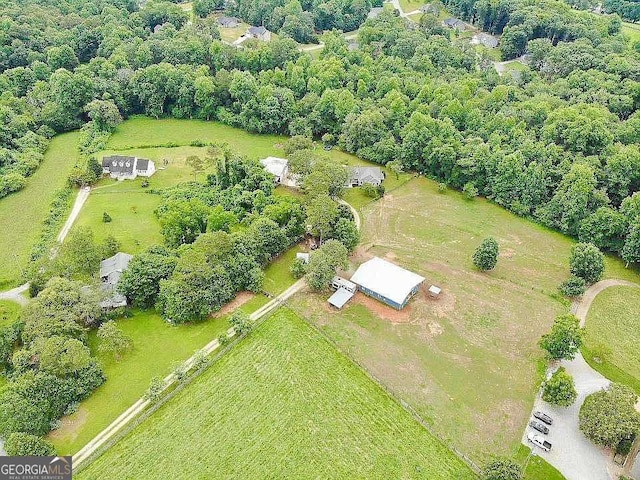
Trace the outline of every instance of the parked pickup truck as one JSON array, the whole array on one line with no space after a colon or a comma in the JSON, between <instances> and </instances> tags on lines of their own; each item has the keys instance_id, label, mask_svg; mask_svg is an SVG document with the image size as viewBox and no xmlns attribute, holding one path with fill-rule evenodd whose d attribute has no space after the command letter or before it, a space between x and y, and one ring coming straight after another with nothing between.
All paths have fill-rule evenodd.
<instances>
[{"instance_id":1,"label":"parked pickup truck","mask_svg":"<svg viewBox=\"0 0 640 480\"><path fill-rule=\"evenodd\" d=\"M541 435L538 435L532 432L530 432L527 436L528 441L539 447L545 451L548 452L552 449L552 444L544 439Z\"/></svg>"}]
</instances>

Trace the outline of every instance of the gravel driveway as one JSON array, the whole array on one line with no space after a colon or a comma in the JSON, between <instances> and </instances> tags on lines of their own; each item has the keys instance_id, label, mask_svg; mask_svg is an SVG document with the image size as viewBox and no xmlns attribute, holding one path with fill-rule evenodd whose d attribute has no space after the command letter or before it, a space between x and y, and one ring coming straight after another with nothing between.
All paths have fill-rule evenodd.
<instances>
[{"instance_id":1,"label":"gravel driveway","mask_svg":"<svg viewBox=\"0 0 640 480\"><path fill-rule=\"evenodd\" d=\"M613 480L618 478L618 470L612 463L612 454L596 446L581 433L578 426L578 417L580 408L586 396L608 386L610 381L591 368L585 361L579 352L574 360L560 362L559 366L564 366L568 373L573 376L578 396L575 403L567 408L559 407L548 404L541 399L540 394L535 399L533 411L540 410L550 415L554 421L546 438L553 444L552 452L545 452L529 443L526 437L531 428L527 426L521 442L535 450L535 452L556 468L569 480ZM607 279L592 285L579 300L572 305L571 312L579 318L581 327L584 327L587 314L592 302L598 294L607 288L615 286L640 286L623 280Z\"/></svg>"}]
</instances>

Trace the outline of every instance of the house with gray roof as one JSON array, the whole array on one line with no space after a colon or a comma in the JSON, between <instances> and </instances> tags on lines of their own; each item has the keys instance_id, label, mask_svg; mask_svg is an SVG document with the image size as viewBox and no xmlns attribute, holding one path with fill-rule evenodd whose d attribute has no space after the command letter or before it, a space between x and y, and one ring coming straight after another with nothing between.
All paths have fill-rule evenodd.
<instances>
[{"instance_id":1,"label":"house with gray roof","mask_svg":"<svg viewBox=\"0 0 640 480\"><path fill-rule=\"evenodd\" d=\"M218 23L221 27L226 28L233 28L237 27L240 23L240 20L235 17L223 16L218 19Z\"/></svg>"},{"instance_id":2,"label":"house with gray roof","mask_svg":"<svg viewBox=\"0 0 640 480\"><path fill-rule=\"evenodd\" d=\"M374 7L372 8L371 8L367 15L368 20L369 19L374 19L378 17L384 10L384 8L382 7Z\"/></svg>"},{"instance_id":3,"label":"house with gray roof","mask_svg":"<svg viewBox=\"0 0 640 480\"><path fill-rule=\"evenodd\" d=\"M438 8L438 7L431 3L428 3L420 8L421 13L436 15L434 16L438 16L440 12Z\"/></svg>"},{"instance_id":4,"label":"house with gray roof","mask_svg":"<svg viewBox=\"0 0 640 480\"><path fill-rule=\"evenodd\" d=\"M494 36L484 32L479 32L473 36L471 40L471 44L478 45L482 45L487 48L491 48L492 49L497 47L499 43L499 39Z\"/></svg>"},{"instance_id":5,"label":"house with gray roof","mask_svg":"<svg viewBox=\"0 0 640 480\"><path fill-rule=\"evenodd\" d=\"M122 307L127 305L127 301L126 297L117 291L117 286L121 277L123 272L128 268L129 263L134 256L122 252L118 252L113 256L102 261L100 265L100 272L101 288L106 297L100 304L101 307L107 309Z\"/></svg>"},{"instance_id":6,"label":"house with gray roof","mask_svg":"<svg viewBox=\"0 0 640 480\"><path fill-rule=\"evenodd\" d=\"M448 18L443 21L443 25L449 28L454 29L458 31L465 31L467 28L467 24L461 20L456 18L452 17Z\"/></svg>"},{"instance_id":7,"label":"house with gray roof","mask_svg":"<svg viewBox=\"0 0 640 480\"><path fill-rule=\"evenodd\" d=\"M386 176L380 167L366 167L361 166L357 167L351 167L350 176L347 185L349 187L354 187L361 186L365 184L370 184L376 186L380 186Z\"/></svg>"},{"instance_id":8,"label":"house with gray roof","mask_svg":"<svg viewBox=\"0 0 640 480\"><path fill-rule=\"evenodd\" d=\"M150 160L131 156L113 155L104 157L102 161L103 174L108 174L112 178L120 180L129 179L134 179L138 176L149 177L153 175L156 171L154 162Z\"/></svg>"},{"instance_id":9,"label":"house with gray roof","mask_svg":"<svg viewBox=\"0 0 640 480\"><path fill-rule=\"evenodd\" d=\"M268 42L271 38L271 32L267 30L264 26L251 26L247 31L246 35L251 38L254 38L259 40Z\"/></svg>"}]
</instances>

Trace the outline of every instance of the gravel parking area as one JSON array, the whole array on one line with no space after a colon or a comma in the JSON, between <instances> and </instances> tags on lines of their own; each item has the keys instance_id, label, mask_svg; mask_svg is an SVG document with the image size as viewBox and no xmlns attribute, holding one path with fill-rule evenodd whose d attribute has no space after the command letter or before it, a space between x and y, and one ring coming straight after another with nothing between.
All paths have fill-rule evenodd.
<instances>
[{"instance_id":1,"label":"gravel parking area","mask_svg":"<svg viewBox=\"0 0 640 480\"><path fill-rule=\"evenodd\" d=\"M534 430L528 426L523 436L522 443L534 449L535 453L539 455L556 468L569 480L612 480L616 478L610 470L612 466L609 453L596 446L581 433L578 426L578 416L579 410L586 396L607 386L610 382L597 372L590 368L579 353L573 361L564 361L560 363L574 378L578 395L576 402L568 408L553 406L543 401L538 394L535 401L533 411L539 410L553 417L553 425L549 427L549 435L543 435L552 445L551 452L545 452L540 448L527 441L527 433Z\"/></svg>"}]
</instances>

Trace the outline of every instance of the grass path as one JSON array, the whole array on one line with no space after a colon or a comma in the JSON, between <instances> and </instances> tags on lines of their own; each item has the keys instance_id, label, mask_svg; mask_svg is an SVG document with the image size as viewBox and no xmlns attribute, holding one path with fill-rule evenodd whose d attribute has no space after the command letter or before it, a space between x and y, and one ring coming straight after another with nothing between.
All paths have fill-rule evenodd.
<instances>
[{"instance_id":1,"label":"grass path","mask_svg":"<svg viewBox=\"0 0 640 480\"><path fill-rule=\"evenodd\" d=\"M55 192L65 186L69 174L80 158L76 147L79 132L72 132L59 135L53 138L40 166L28 180L27 186L22 190L0 200L0 270L0 291L17 285L21 271L28 263L32 247L38 239L42 229L42 223L47 216Z\"/></svg>"},{"instance_id":2,"label":"grass path","mask_svg":"<svg viewBox=\"0 0 640 480\"><path fill-rule=\"evenodd\" d=\"M366 375L302 320L290 311L281 309L179 394L77 476L81 479L116 478L123 479L166 478L181 479L204 478L380 478L474 479L471 471L442 444L433 437Z\"/></svg>"}]
</instances>

